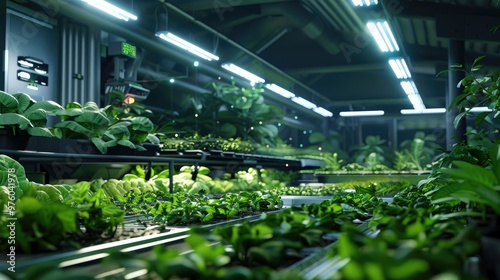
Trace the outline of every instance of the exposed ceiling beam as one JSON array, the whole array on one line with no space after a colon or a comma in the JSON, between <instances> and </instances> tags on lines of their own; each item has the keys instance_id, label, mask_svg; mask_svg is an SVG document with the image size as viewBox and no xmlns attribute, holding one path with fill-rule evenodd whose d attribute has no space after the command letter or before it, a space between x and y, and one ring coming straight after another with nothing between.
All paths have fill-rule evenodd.
<instances>
[{"instance_id":1,"label":"exposed ceiling beam","mask_svg":"<svg viewBox=\"0 0 500 280\"><path fill-rule=\"evenodd\" d=\"M212 1L200 0L179 0L177 1L169 1L171 2L183 10L187 12L192 11L215 9L221 13L230 12L240 6L263 4L282 2L287 2L291 0L254 0L234 1L230 1L216 0Z\"/></svg>"},{"instance_id":2,"label":"exposed ceiling beam","mask_svg":"<svg viewBox=\"0 0 500 280\"><path fill-rule=\"evenodd\" d=\"M369 71L386 69L388 67L383 63L374 63L370 64L351 64L330 66L302 68L284 69L285 73L286 72L293 75L305 75L314 74L335 73L356 72L365 71Z\"/></svg>"},{"instance_id":3,"label":"exposed ceiling beam","mask_svg":"<svg viewBox=\"0 0 500 280\"><path fill-rule=\"evenodd\" d=\"M397 10L396 16L403 16L420 18L424 17L433 18L438 18L442 15L466 15L487 16L498 17L500 10L500 5L496 5L495 7L486 7L482 8L464 5L440 3L409 0L398 0L399 7Z\"/></svg>"}]
</instances>

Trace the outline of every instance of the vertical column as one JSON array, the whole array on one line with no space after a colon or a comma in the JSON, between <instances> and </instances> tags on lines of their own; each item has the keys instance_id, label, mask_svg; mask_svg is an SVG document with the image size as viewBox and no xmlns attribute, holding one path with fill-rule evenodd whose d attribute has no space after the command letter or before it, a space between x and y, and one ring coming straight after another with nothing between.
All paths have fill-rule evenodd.
<instances>
[{"instance_id":1,"label":"vertical column","mask_svg":"<svg viewBox=\"0 0 500 280\"><path fill-rule=\"evenodd\" d=\"M1 69L0 76L0 90L6 90L5 86L6 70L7 72L6 66L7 48L6 44L7 22L7 13L6 15L7 6L6 1L0 1L0 49L4 50L0 53L1 56L0 61L1 62L0 69Z\"/></svg>"},{"instance_id":2,"label":"vertical column","mask_svg":"<svg viewBox=\"0 0 500 280\"><path fill-rule=\"evenodd\" d=\"M392 120L388 122L388 133L389 147L395 150L399 149L398 148L398 135L397 118L393 118Z\"/></svg>"},{"instance_id":3,"label":"vertical column","mask_svg":"<svg viewBox=\"0 0 500 280\"><path fill-rule=\"evenodd\" d=\"M460 112L455 107L454 109L446 114L446 149L450 149L453 144L466 140L466 127L465 118L462 119L456 128L452 125L455 118ZM463 40L450 39L448 49L448 68L450 69L453 64L460 64L464 65L465 49L465 45ZM450 71L448 74L448 90L446 94L446 107L448 108L454 98L461 94L462 89L457 87L458 82L465 77L465 73L461 71Z\"/></svg>"}]
</instances>

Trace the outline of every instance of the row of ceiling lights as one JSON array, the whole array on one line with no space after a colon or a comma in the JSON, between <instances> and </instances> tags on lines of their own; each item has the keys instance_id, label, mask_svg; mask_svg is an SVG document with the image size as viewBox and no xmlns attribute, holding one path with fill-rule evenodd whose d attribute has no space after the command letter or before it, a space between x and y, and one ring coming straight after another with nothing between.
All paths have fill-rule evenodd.
<instances>
[{"instance_id":1,"label":"row of ceiling lights","mask_svg":"<svg viewBox=\"0 0 500 280\"><path fill-rule=\"evenodd\" d=\"M412 77L406 62L403 58L390 58L388 62L397 78L401 80L400 84L406 94L414 107L414 109L403 109L399 112L404 115L415 114L437 114L446 112L446 108L426 108L422 101L415 84L411 79ZM387 22L388 21L369 21L366 25L368 29L372 34L379 47L382 52L395 52L399 51L399 47ZM358 116L362 115L369 116L379 116L384 114L384 111L380 110L373 110L375 111L349 112L341 112L341 115L348 116ZM358 7L378 5L378 0L352 0L354 6ZM487 107L476 107L468 109L469 112L477 113L492 110Z\"/></svg>"},{"instance_id":2,"label":"row of ceiling lights","mask_svg":"<svg viewBox=\"0 0 500 280\"><path fill-rule=\"evenodd\" d=\"M393 71L397 79L401 80L400 84L414 108L414 111L419 112L425 112L426 108L421 98L417 88L412 79L411 73L408 67L408 65L404 58L398 57L395 57L388 59L388 63ZM381 51L385 53L398 53L400 49L396 39L387 21L385 20L374 20L366 23L366 27L373 37ZM378 5L378 0L352 0L354 6L369 6Z\"/></svg>"},{"instance_id":3,"label":"row of ceiling lights","mask_svg":"<svg viewBox=\"0 0 500 280\"><path fill-rule=\"evenodd\" d=\"M415 109L405 109L401 110L401 114L442 113L446 112L446 108L438 108L426 109L419 94L415 84L411 78L411 73L404 58L397 57L389 59L388 62L397 78L403 80L399 83L407 95L412 104ZM400 50L395 38L387 22L388 21L370 21L366 25L377 43L382 52L397 52ZM155 34L158 37L208 61L218 61L219 57L195 45L190 43L175 35L169 32L162 31ZM334 115L330 111L318 106L311 102L273 83L269 83L264 86L273 92L321 115L325 117L331 117ZM81 0L92 6L101 10L122 20L138 20L136 16L103 0ZM264 79L232 63L224 63L221 67L248 80L252 85L258 83L265 83ZM373 111L354 111L340 112L339 115L343 117L372 116L379 116L384 115L384 110L375 110ZM378 4L378 0L351 0L355 6L369 6ZM470 112L478 112L486 110L488 108L473 108Z\"/></svg>"},{"instance_id":4,"label":"row of ceiling lights","mask_svg":"<svg viewBox=\"0 0 500 280\"><path fill-rule=\"evenodd\" d=\"M218 61L219 57L167 31L161 31L154 34L158 37L191 53L208 61ZM325 117L333 117L332 113L326 109L319 106L280 87L275 84L266 84L265 87L283 97L287 98L296 103L308 109L312 110L316 113ZM91 5L118 18L126 21L131 20L137 20L137 16L136 16L113 5L103 0L81 0ZM264 84L266 80L232 63L223 63L221 67L249 81L253 85L259 83Z\"/></svg>"}]
</instances>

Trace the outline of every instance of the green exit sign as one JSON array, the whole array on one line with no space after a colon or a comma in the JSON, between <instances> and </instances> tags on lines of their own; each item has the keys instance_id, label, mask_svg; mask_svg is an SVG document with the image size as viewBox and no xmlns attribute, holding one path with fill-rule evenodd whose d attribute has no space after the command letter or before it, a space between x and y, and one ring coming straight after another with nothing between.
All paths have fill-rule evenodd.
<instances>
[{"instance_id":1,"label":"green exit sign","mask_svg":"<svg viewBox=\"0 0 500 280\"><path fill-rule=\"evenodd\" d=\"M134 46L126 42L122 42L121 45L121 54L132 58L136 58L137 53L136 52L136 46Z\"/></svg>"},{"instance_id":2,"label":"green exit sign","mask_svg":"<svg viewBox=\"0 0 500 280\"><path fill-rule=\"evenodd\" d=\"M111 56L115 56L133 58L135 59L137 55L137 47L129 43L123 41L121 42L115 41L117 42L113 42L109 43L108 51L108 55Z\"/></svg>"}]
</instances>

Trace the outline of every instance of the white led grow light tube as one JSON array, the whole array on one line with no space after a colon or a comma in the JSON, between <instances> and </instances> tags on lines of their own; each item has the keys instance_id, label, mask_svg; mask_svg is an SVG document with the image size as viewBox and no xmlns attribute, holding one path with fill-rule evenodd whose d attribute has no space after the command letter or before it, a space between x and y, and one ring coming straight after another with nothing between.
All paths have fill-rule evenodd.
<instances>
[{"instance_id":1,"label":"white led grow light tube","mask_svg":"<svg viewBox=\"0 0 500 280\"><path fill-rule=\"evenodd\" d=\"M160 38L183 49L196 55L206 60L210 61L215 60L219 60L219 57L195 45L190 43L183 39L169 32L159 32L155 34L155 35Z\"/></svg>"},{"instance_id":2,"label":"white led grow light tube","mask_svg":"<svg viewBox=\"0 0 500 280\"><path fill-rule=\"evenodd\" d=\"M380 116L384 115L385 112L382 110L373 110L371 111L343 111L339 113L340 116L344 117L348 117L367 116Z\"/></svg>"},{"instance_id":3,"label":"white led grow light tube","mask_svg":"<svg viewBox=\"0 0 500 280\"><path fill-rule=\"evenodd\" d=\"M311 109L317 107L315 104L301 97L293 97L291 100L296 103L308 109Z\"/></svg>"},{"instance_id":4,"label":"white led grow light tube","mask_svg":"<svg viewBox=\"0 0 500 280\"><path fill-rule=\"evenodd\" d=\"M87 3L92 6L120 19L127 21L131 19L133 20L137 20L137 16L134 15L105 1L103 0L82 0L82 1Z\"/></svg>"},{"instance_id":5,"label":"white led grow light tube","mask_svg":"<svg viewBox=\"0 0 500 280\"><path fill-rule=\"evenodd\" d=\"M332 117L333 115L333 113L321 107L315 107L317 108L313 108L312 110L317 113L325 117Z\"/></svg>"},{"instance_id":6,"label":"white led grow light tube","mask_svg":"<svg viewBox=\"0 0 500 280\"><path fill-rule=\"evenodd\" d=\"M399 51L399 47L391 30L387 22L388 21L369 21L366 25L382 52L390 52Z\"/></svg>"},{"instance_id":7,"label":"white led grow light tube","mask_svg":"<svg viewBox=\"0 0 500 280\"><path fill-rule=\"evenodd\" d=\"M253 83L264 83L265 81L264 79L246 70L231 63L229 63L221 65L221 67L238 75L248 80Z\"/></svg>"},{"instance_id":8,"label":"white led grow light tube","mask_svg":"<svg viewBox=\"0 0 500 280\"><path fill-rule=\"evenodd\" d=\"M295 94L275 84L266 84L266 86L265 87L270 90L286 98L290 98L295 97Z\"/></svg>"},{"instance_id":9,"label":"white led grow light tube","mask_svg":"<svg viewBox=\"0 0 500 280\"><path fill-rule=\"evenodd\" d=\"M415 114L436 114L445 113L447 109L443 108L429 108L427 109L421 110L421 111L413 109L403 109L399 112L404 115Z\"/></svg>"}]
</instances>

